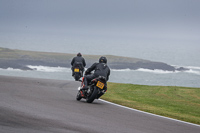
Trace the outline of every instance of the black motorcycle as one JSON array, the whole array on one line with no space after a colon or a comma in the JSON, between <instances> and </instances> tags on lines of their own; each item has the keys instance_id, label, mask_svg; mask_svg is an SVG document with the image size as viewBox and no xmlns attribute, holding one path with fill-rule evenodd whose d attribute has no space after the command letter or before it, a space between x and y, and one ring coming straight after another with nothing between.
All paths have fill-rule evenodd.
<instances>
[{"instance_id":1,"label":"black motorcycle","mask_svg":"<svg viewBox=\"0 0 200 133\"><path fill-rule=\"evenodd\" d=\"M82 80L81 87L78 88L78 91L76 99L79 101L83 98L86 99L86 102L91 103L96 99L100 98L107 90L106 78L102 76L100 76L96 78L91 81L88 86L89 88L85 90L83 90L81 89L83 85L83 83L84 77Z\"/></svg>"},{"instance_id":2,"label":"black motorcycle","mask_svg":"<svg viewBox=\"0 0 200 133\"><path fill-rule=\"evenodd\" d=\"M76 81L80 81L78 80L82 77L83 73L82 69L80 68L82 68L81 64L76 64L73 68L73 76L75 80Z\"/></svg>"}]
</instances>

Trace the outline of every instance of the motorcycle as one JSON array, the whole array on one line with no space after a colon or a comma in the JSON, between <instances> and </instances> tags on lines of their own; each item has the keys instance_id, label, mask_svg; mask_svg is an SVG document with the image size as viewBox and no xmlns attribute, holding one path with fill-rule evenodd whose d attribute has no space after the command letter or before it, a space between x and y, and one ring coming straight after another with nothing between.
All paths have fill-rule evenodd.
<instances>
[{"instance_id":1,"label":"motorcycle","mask_svg":"<svg viewBox=\"0 0 200 133\"><path fill-rule=\"evenodd\" d=\"M83 85L84 77L82 79L81 87L78 88L78 92L76 97L77 101L79 101L83 98L86 99L87 104L88 103L92 103L95 99L99 99L102 95L106 93L107 89L106 78L102 76L100 76L96 78L91 81L88 86L88 89L85 90L81 89ZM81 94L83 93L84 95Z\"/></svg>"},{"instance_id":2,"label":"motorcycle","mask_svg":"<svg viewBox=\"0 0 200 133\"><path fill-rule=\"evenodd\" d=\"M75 80L76 81L80 81L78 80L82 77L83 73L81 69L80 70L81 66L80 64L76 64L73 68L73 76Z\"/></svg>"}]
</instances>

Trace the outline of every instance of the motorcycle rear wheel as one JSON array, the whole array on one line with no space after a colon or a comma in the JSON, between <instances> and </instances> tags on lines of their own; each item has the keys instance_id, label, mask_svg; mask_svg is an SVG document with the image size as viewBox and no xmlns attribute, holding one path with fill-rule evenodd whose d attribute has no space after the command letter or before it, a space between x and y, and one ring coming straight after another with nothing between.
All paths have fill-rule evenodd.
<instances>
[{"instance_id":1,"label":"motorcycle rear wheel","mask_svg":"<svg viewBox=\"0 0 200 133\"><path fill-rule=\"evenodd\" d=\"M95 87L91 95L86 98L86 102L91 103L94 101L98 93L98 89Z\"/></svg>"},{"instance_id":2,"label":"motorcycle rear wheel","mask_svg":"<svg viewBox=\"0 0 200 133\"><path fill-rule=\"evenodd\" d=\"M77 81L80 79L80 73L75 73L74 77L76 82Z\"/></svg>"}]
</instances>

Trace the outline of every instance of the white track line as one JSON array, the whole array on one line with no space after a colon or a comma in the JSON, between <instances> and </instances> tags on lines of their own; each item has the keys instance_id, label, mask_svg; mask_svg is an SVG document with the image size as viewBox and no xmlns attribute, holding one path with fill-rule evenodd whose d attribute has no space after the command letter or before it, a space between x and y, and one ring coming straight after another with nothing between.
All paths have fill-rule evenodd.
<instances>
[{"instance_id":1,"label":"white track line","mask_svg":"<svg viewBox=\"0 0 200 133\"><path fill-rule=\"evenodd\" d=\"M124 106L110 102L102 99L99 99L100 101L108 103L116 106L131 110L138 112L139 112L150 115L158 117L167 119L179 122L191 125L195 126L200 127L200 125L195 124L183 121L171 118L158 115L150 113L135 109Z\"/></svg>"}]
</instances>

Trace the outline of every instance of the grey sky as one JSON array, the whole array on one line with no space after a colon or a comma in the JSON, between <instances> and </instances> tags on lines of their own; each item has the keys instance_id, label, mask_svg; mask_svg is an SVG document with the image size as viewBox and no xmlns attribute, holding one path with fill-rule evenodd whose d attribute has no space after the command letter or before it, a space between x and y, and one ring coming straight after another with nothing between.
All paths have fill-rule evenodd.
<instances>
[{"instance_id":1,"label":"grey sky","mask_svg":"<svg viewBox=\"0 0 200 133\"><path fill-rule=\"evenodd\" d=\"M67 45L76 45L78 46L83 44L100 45L104 44L111 45L146 45L150 44L161 45L174 45L178 44L189 45L199 45L200 41L200 0L0 0L0 46L15 48L27 49L40 50L38 46L45 45L43 46L54 45L60 47ZM57 50L52 48L49 51Z\"/></svg>"}]
</instances>

